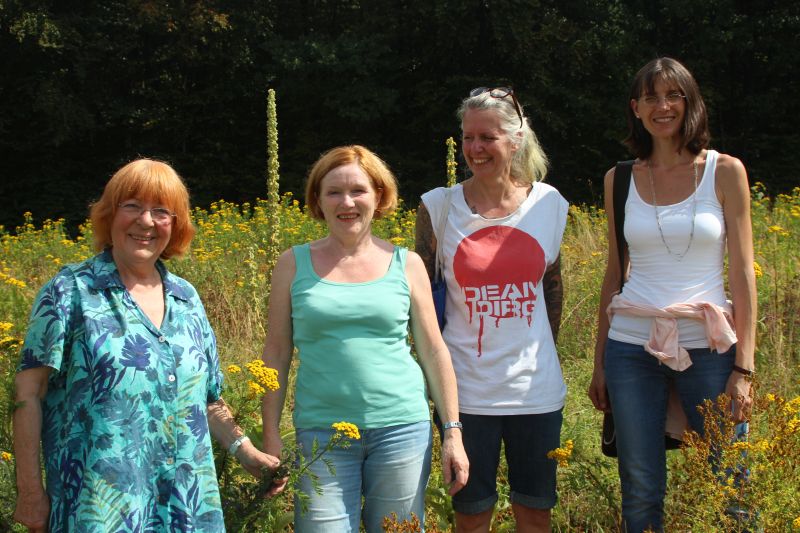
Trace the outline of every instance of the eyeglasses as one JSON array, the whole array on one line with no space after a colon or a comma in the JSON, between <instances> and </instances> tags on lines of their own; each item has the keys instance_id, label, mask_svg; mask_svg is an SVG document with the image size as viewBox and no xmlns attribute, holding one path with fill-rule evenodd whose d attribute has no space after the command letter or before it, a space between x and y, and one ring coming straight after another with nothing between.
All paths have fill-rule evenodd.
<instances>
[{"instance_id":1,"label":"eyeglasses","mask_svg":"<svg viewBox=\"0 0 800 533\"><path fill-rule=\"evenodd\" d=\"M479 87L471 90L469 94L470 97L474 97L488 92L491 97L498 99L502 99L511 96L516 111L520 120L520 128L522 128L524 121L521 107L512 88L508 87L497 87L493 88L485 87Z\"/></svg>"},{"instance_id":2,"label":"eyeglasses","mask_svg":"<svg viewBox=\"0 0 800 533\"><path fill-rule=\"evenodd\" d=\"M172 219L178 215L165 208L159 207L148 209L141 207L139 204L131 202L126 202L118 204L120 211L127 216L134 218L137 218L145 212L149 212L154 223L162 225L166 225L172 222Z\"/></svg>"},{"instance_id":3,"label":"eyeglasses","mask_svg":"<svg viewBox=\"0 0 800 533\"><path fill-rule=\"evenodd\" d=\"M667 103L670 107L676 105L684 100L686 96L678 92L672 92L663 97L655 95L646 95L639 98L641 102L649 106L654 106L659 104L663 101Z\"/></svg>"}]
</instances>

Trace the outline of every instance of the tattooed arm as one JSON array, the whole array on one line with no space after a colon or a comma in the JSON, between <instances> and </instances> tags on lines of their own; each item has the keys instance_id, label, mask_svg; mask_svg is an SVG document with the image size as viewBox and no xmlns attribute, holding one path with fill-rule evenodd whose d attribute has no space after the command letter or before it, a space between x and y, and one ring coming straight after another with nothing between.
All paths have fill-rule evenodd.
<instances>
[{"instance_id":1,"label":"tattooed arm","mask_svg":"<svg viewBox=\"0 0 800 533\"><path fill-rule=\"evenodd\" d=\"M554 340L557 343L562 313L563 303L563 288L559 255L553 263L547 269L544 274L542 283L543 283L544 298L548 317Z\"/></svg>"},{"instance_id":2,"label":"tattooed arm","mask_svg":"<svg viewBox=\"0 0 800 533\"><path fill-rule=\"evenodd\" d=\"M435 272L435 261L437 242L432 226L430 215L424 203L420 202L417 212L416 224L415 231L416 229L415 251L422 259L430 279L433 279Z\"/></svg>"}]
</instances>

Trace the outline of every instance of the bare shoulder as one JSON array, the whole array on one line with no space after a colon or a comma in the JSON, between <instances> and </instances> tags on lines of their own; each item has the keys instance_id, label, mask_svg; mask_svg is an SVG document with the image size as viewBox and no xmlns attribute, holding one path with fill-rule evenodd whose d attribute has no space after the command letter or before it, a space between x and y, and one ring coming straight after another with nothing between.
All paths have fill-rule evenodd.
<instances>
[{"instance_id":1,"label":"bare shoulder","mask_svg":"<svg viewBox=\"0 0 800 533\"><path fill-rule=\"evenodd\" d=\"M424 263L420 255L416 251L409 250L407 254L406 267L407 270L415 269L419 268L424 269L425 267Z\"/></svg>"},{"instance_id":2,"label":"bare shoulder","mask_svg":"<svg viewBox=\"0 0 800 533\"><path fill-rule=\"evenodd\" d=\"M715 186L720 201L724 206L727 199L737 199L742 200L744 196L749 196L749 189L747 173L743 164L738 158L727 154L720 153L717 160Z\"/></svg>"},{"instance_id":3,"label":"bare shoulder","mask_svg":"<svg viewBox=\"0 0 800 533\"><path fill-rule=\"evenodd\" d=\"M728 179L731 178L738 179L742 177L746 177L746 172L743 163L737 158L728 154L720 153L717 162L717 174L718 178Z\"/></svg>"},{"instance_id":4,"label":"bare shoulder","mask_svg":"<svg viewBox=\"0 0 800 533\"><path fill-rule=\"evenodd\" d=\"M289 248L281 253L277 261L276 266L279 265L287 266L288 265L295 265L295 257L293 249Z\"/></svg>"},{"instance_id":5,"label":"bare shoulder","mask_svg":"<svg viewBox=\"0 0 800 533\"><path fill-rule=\"evenodd\" d=\"M275 281L280 280L284 280L288 277L293 277L296 271L296 259L293 251L291 248L284 251L278 258L274 268L272 276L273 280L273 286Z\"/></svg>"},{"instance_id":6,"label":"bare shoulder","mask_svg":"<svg viewBox=\"0 0 800 533\"><path fill-rule=\"evenodd\" d=\"M615 174L616 166L612 167L608 170L607 171L604 176L604 185L609 186L613 183L613 179Z\"/></svg>"}]
</instances>

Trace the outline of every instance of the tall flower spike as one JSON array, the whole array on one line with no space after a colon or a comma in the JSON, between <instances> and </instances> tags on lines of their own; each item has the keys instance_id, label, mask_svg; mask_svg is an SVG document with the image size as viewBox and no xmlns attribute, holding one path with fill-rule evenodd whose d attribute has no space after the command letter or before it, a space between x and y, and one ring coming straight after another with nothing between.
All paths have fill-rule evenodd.
<instances>
[{"instance_id":1,"label":"tall flower spike","mask_svg":"<svg viewBox=\"0 0 800 533\"><path fill-rule=\"evenodd\" d=\"M278 136L276 102L276 94L274 89L269 89L267 95L267 211L268 227L270 232L266 246L266 261L268 281L266 286L270 287L271 275L280 251L279 241L280 235L280 212L279 179Z\"/></svg>"},{"instance_id":2,"label":"tall flower spike","mask_svg":"<svg viewBox=\"0 0 800 533\"><path fill-rule=\"evenodd\" d=\"M455 152L456 144L452 136L446 140L447 150L446 166L447 180L447 186L451 187L456 184L456 177L457 163L455 157Z\"/></svg>"}]
</instances>

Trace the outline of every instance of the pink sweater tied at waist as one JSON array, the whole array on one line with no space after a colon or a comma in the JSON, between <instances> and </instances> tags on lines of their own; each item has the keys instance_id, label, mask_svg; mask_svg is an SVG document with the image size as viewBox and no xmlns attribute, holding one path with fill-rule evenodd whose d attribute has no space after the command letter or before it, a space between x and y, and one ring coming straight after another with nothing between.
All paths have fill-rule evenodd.
<instances>
[{"instance_id":1,"label":"pink sweater tied at waist","mask_svg":"<svg viewBox=\"0 0 800 533\"><path fill-rule=\"evenodd\" d=\"M726 352L737 340L733 323L733 311L730 301L721 306L707 302L677 303L661 308L652 305L632 302L616 294L606 310L610 320L617 313L628 316L653 318L650 333L650 338L644 346L645 350L673 370L682 371L692 365L691 359L687 351L679 345L677 318L690 318L703 321L705 328L709 348L720 353Z\"/></svg>"}]
</instances>

